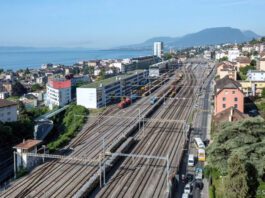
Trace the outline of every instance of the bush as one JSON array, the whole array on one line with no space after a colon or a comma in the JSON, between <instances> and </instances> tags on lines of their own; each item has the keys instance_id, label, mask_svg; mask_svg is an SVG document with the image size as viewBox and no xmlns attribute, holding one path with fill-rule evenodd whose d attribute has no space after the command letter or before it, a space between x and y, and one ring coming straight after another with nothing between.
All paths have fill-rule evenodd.
<instances>
[{"instance_id":1,"label":"bush","mask_svg":"<svg viewBox=\"0 0 265 198\"><path fill-rule=\"evenodd\" d=\"M215 186L213 185L209 187L209 198L215 198L216 197L215 192Z\"/></svg>"},{"instance_id":2,"label":"bush","mask_svg":"<svg viewBox=\"0 0 265 198\"><path fill-rule=\"evenodd\" d=\"M86 117L82 117L85 116L88 114L88 110L85 108L81 106L77 105L71 105L66 111L63 118L60 128L62 129L62 131L59 136L56 140L52 142L47 145L51 153L57 150L68 143L76 134L81 127L82 127L86 120ZM75 116L78 115L80 116Z\"/></svg>"}]
</instances>

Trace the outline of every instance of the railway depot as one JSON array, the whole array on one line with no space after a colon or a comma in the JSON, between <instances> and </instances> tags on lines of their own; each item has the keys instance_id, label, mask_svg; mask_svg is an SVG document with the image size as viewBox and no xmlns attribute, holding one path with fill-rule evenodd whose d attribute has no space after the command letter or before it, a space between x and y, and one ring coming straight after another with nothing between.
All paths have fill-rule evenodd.
<instances>
[{"instance_id":1,"label":"railway depot","mask_svg":"<svg viewBox=\"0 0 265 198\"><path fill-rule=\"evenodd\" d=\"M70 153L67 157L62 157L51 155L31 154L30 157L51 157L26 176L13 182L9 188L0 194L1 197L14 197L18 196L27 197L165 197L170 197L175 187L174 180L178 170L188 136L188 120L193 110L195 98L200 86L201 81L197 80L198 76L204 72L204 66L195 67L187 63L185 66L163 76L164 80L157 81L146 93L145 97L141 97L129 106L121 110L115 106L110 106L99 117L88 123L67 147ZM104 87L104 92L111 93L111 86L116 94L131 94L131 89L125 89L128 82L132 88L134 84L140 84L148 78L148 71L137 71L120 79L102 82L102 86L98 84L90 85L83 88L98 90ZM122 87L122 80L126 86ZM98 98L98 94L92 97ZM151 99L156 96L156 100ZM94 106L97 108L98 103Z\"/></svg>"}]
</instances>

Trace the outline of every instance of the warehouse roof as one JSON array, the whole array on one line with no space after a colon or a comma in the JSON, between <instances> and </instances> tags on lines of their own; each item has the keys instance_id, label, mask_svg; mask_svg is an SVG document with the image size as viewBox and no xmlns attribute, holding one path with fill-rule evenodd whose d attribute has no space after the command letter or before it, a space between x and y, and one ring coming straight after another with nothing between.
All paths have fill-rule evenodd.
<instances>
[{"instance_id":1,"label":"warehouse roof","mask_svg":"<svg viewBox=\"0 0 265 198\"><path fill-rule=\"evenodd\" d=\"M136 70L128 72L126 74L114 76L114 77L109 78L99 81L98 81L84 85L79 88L95 88L100 87L100 85L104 86L114 83L114 82L119 80L128 78L136 74L136 73L140 74L138 73L142 73L145 71L143 70Z\"/></svg>"}]
</instances>

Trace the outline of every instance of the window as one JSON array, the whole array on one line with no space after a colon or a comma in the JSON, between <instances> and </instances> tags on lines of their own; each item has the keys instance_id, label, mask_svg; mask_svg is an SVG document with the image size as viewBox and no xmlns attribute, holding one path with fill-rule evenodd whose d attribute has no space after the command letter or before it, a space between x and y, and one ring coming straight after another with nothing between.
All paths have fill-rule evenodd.
<instances>
[{"instance_id":1,"label":"window","mask_svg":"<svg viewBox=\"0 0 265 198\"><path fill-rule=\"evenodd\" d=\"M236 105L235 103L234 108L237 109L238 107L237 103Z\"/></svg>"},{"instance_id":2,"label":"window","mask_svg":"<svg viewBox=\"0 0 265 198\"><path fill-rule=\"evenodd\" d=\"M235 94L235 91L232 91L232 94Z\"/></svg>"},{"instance_id":3,"label":"window","mask_svg":"<svg viewBox=\"0 0 265 198\"><path fill-rule=\"evenodd\" d=\"M226 108L226 104L223 104L223 108Z\"/></svg>"},{"instance_id":4,"label":"window","mask_svg":"<svg viewBox=\"0 0 265 198\"><path fill-rule=\"evenodd\" d=\"M238 100L237 96L236 98L235 96L234 101L237 102Z\"/></svg>"},{"instance_id":5,"label":"window","mask_svg":"<svg viewBox=\"0 0 265 198\"><path fill-rule=\"evenodd\" d=\"M226 97L223 97L223 101L226 101Z\"/></svg>"}]
</instances>

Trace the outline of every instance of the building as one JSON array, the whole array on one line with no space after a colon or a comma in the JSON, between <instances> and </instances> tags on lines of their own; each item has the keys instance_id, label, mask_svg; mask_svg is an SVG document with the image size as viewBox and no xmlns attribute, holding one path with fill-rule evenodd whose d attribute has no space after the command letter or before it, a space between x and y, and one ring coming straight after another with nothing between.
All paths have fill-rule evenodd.
<instances>
[{"instance_id":1,"label":"building","mask_svg":"<svg viewBox=\"0 0 265 198\"><path fill-rule=\"evenodd\" d=\"M77 88L77 104L89 108L94 109L102 107L115 101L120 100L121 97L126 96L130 96L134 90L138 89L140 86L145 85L148 81L148 70L137 70L135 71L129 72L123 75L116 76L114 77L105 79L101 81L88 84Z\"/></svg>"},{"instance_id":2,"label":"building","mask_svg":"<svg viewBox=\"0 0 265 198\"><path fill-rule=\"evenodd\" d=\"M0 121L3 122L13 122L17 121L17 103L7 100L3 99L0 99Z\"/></svg>"},{"instance_id":3,"label":"building","mask_svg":"<svg viewBox=\"0 0 265 198\"><path fill-rule=\"evenodd\" d=\"M246 52L250 53L254 50L252 46L250 45L246 45L242 47L242 52Z\"/></svg>"},{"instance_id":4,"label":"building","mask_svg":"<svg viewBox=\"0 0 265 198\"><path fill-rule=\"evenodd\" d=\"M234 80L237 80L237 73L235 65L231 62L227 61L226 61L219 63L217 66L217 71L216 76L219 76L219 79L221 79L225 77L225 76L229 76L228 77Z\"/></svg>"},{"instance_id":5,"label":"building","mask_svg":"<svg viewBox=\"0 0 265 198\"><path fill-rule=\"evenodd\" d=\"M265 81L265 71L252 70L248 70L247 75L247 80L252 81Z\"/></svg>"},{"instance_id":6,"label":"building","mask_svg":"<svg viewBox=\"0 0 265 198\"><path fill-rule=\"evenodd\" d=\"M238 82L226 76L226 77L216 81L215 94L215 115L231 107L233 107L243 113L244 111L244 95L241 89L241 84Z\"/></svg>"},{"instance_id":7,"label":"building","mask_svg":"<svg viewBox=\"0 0 265 198\"><path fill-rule=\"evenodd\" d=\"M225 110L218 113L214 116L214 123L221 124L219 123L226 122L234 122L242 120L248 117L246 114L244 114L237 109L233 108L235 107L231 107L226 109Z\"/></svg>"},{"instance_id":8,"label":"building","mask_svg":"<svg viewBox=\"0 0 265 198\"><path fill-rule=\"evenodd\" d=\"M7 92L0 92L0 99L6 99L9 95L9 93Z\"/></svg>"},{"instance_id":9,"label":"building","mask_svg":"<svg viewBox=\"0 0 265 198\"><path fill-rule=\"evenodd\" d=\"M204 53L204 58L208 60L211 60L211 51L205 50Z\"/></svg>"},{"instance_id":10,"label":"building","mask_svg":"<svg viewBox=\"0 0 265 198\"><path fill-rule=\"evenodd\" d=\"M251 62L250 58L243 56L239 56L241 57L237 57L236 60L235 58L237 71L239 71L240 68L245 67L248 65L250 65Z\"/></svg>"},{"instance_id":11,"label":"building","mask_svg":"<svg viewBox=\"0 0 265 198\"><path fill-rule=\"evenodd\" d=\"M34 108L38 106L38 99L35 95L28 93L30 94L24 94L24 96L20 97L19 101L21 101L25 106L25 107L29 109Z\"/></svg>"},{"instance_id":12,"label":"building","mask_svg":"<svg viewBox=\"0 0 265 198\"><path fill-rule=\"evenodd\" d=\"M37 146L41 144L42 142L43 141L30 139L28 140L23 140L23 142L13 147L15 150L16 148L16 156L15 160L16 162L14 168L15 166L15 172L19 171L19 168L23 167L29 170L35 166L36 165L37 165L40 159L33 157L28 156L28 153L37 153Z\"/></svg>"},{"instance_id":13,"label":"building","mask_svg":"<svg viewBox=\"0 0 265 198\"><path fill-rule=\"evenodd\" d=\"M168 71L169 67L169 61L162 61L164 62L160 62L149 66L149 77L158 77L162 74Z\"/></svg>"},{"instance_id":14,"label":"building","mask_svg":"<svg viewBox=\"0 0 265 198\"><path fill-rule=\"evenodd\" d=\"M158 58L162 58L163 54L163 42L154 42L154 55L160 57Z\"/></svg>"},{"instance_id":15,"label":"building","mask_svg":"<svg viewBox=\"0 0 265 198\"><path fill-rule=\"evenodd\" d=\"M42 77L37 77L36 79L36 83L40 84L44 84L43 85L47 83L47 77L45 76L40 76Z\"/></svg>"},{"instance_id":16,"label":"building","mask_svg":"<svg viewBox=\"0 0 265 198\"><path fill-rule=\"evenodd\" d=\"M162 60L159 57L155 56L142 56L144 57L140 57L132 58L131 60L134 65L136 65L136 69L149 69L149 66L156 63L160 62Z\"/></svg>"},{"instance_id":17,"label":"building","mask_svg":"<svg viewBox=\"0 0 265 198\"><path fill-rule=\"evenodd\" d=\"M265 71L265 56L261 58L259 62L259 68L260 70Z\"/></svg>"},{"instance_id":18,"label":"building","mask_svg":"<svg viewBox=\"0 0 265 198\"><path fill-rule=\"evenodd\" d=\"M41 65L41 69L48 69L53 67L53 64L49 63L47 64L45 64Z\"/></svg>"},{"instance_id":19,"label":"building","mask_svg":"<svg viewBox=\"0 0 265 198\"><path fill-rule=\"evenodd\" d=\"M215 54L215 60L218 60L228 56L228 54L226 52L222 51L216 51Z\"/></svg>"},{"instance_id":20,"label":"building","mask_svg":"<svg viewBox=\"0 0 265 198\"><path fill-rule=\"evenodd\" d=\"M265 87L265 81L239 81L240 85L241 83L243 93L248 96L254 96L261 95L262 91Z\"/></svg>"},{"instance_id":21,"label":"building","mask_svg":"<svg viewBox=\"0 0 265 198\"><path fill-rule=\"evenodd\" d=\"M51 108L52 108L55 106L63 106L71 102L71 80L61 79L49 79L46 88L47 86L47 94L45 104Z\"/></svg>"},{"instance_id":22,"label":"building","mask_svg":"<svg viewBox=\"0 0 265 198\"><path fill-rule=\"evenodd\" d=\"M228 50L228 60L231 61L235 61L236 58L240 56L240 52L237 47L233 47L235 48Z\"/></svg>"}]
</instances>

